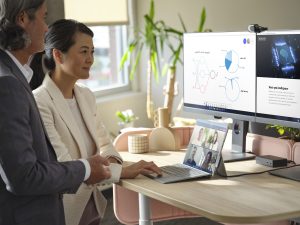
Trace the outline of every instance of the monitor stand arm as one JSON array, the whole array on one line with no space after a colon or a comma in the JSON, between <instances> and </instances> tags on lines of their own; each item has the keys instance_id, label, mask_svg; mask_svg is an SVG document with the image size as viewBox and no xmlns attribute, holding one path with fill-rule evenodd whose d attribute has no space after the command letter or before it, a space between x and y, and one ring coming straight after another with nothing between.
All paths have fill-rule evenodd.
<instances>
[{"instance_id":1,"label":"monitor stand arm","mask_svg":"<svg viewBox=\"0 0 300 225\"><path fill-rule=\"evenodd\" d=\"M251 159L255 157L255 155L248 153L246 153L246 138L249 126L249 122L247 121L237 120L233 120L232 127L232 147L231 151L224 151L222 155L223 155L223 158L224 162L229 162L243 160Z\"/></svg>"}]
</instances>

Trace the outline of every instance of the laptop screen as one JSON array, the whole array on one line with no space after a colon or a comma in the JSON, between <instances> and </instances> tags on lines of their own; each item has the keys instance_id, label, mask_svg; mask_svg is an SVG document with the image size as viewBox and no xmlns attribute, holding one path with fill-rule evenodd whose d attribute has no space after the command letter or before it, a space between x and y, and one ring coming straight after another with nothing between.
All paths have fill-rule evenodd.
<instances>
[{"instance_id":1,"label":"laptop screen","mask_svg":"<svg viewBox=\"0 0 300 225\"><path fill-rule=\"evenodd\" d=\"M227 133L228 125L226 124L203 120L197 120L196 124L193 131L184 160L183 164L190 166L200 169L209 173L213 175L219 163L221 155L221 151L223 147Z\"/></svg>"}]
</instances>

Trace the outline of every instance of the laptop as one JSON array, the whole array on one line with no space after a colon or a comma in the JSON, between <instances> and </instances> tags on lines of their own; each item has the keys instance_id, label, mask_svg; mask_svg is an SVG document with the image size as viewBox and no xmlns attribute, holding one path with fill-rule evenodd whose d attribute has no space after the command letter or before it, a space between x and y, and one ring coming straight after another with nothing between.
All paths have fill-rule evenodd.
<instances>
[{"instance_id":1,"label":"laptop","mask_svg":"<svg viewBox=\"0 0 300 225\"><path fill-rule=\"evenodd\" d=\"M284 178L291 179L291 180L300 181L300 168L299 166L296 166L292 167L284 168L272 171L269 171L270 174Z\"/></svg>"},{"instance_id":2,"label":"laptop","mask_svg":"<svg viewBox=\"0 0 300 225\"><path fill-rule=\"evenodd\" d=\"M158 176L153 174L147 175L149 177L161 183L171 183L204 177L208 177L213 176L222 160L221 152L226 138L228 128L228 124L202 120L197 120L187 149L182 163L160 167L162 170L162 176Z\"/></svg>"}]
</instances>

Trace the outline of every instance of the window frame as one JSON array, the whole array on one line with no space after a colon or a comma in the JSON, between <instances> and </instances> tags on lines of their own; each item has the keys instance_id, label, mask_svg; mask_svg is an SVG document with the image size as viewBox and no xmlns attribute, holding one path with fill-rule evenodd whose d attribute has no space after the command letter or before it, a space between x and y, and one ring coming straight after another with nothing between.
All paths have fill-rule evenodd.
<instances>
[{"instance_id":1,"label":"window frame","mask_svg":"<svg viewBox=\"0 0 300 225\"><path fill-rule=\"evenodd\" d=\"M118 73L116 75L122 77L117 79L122 79L124 85L114 84L116 85L110 85L106 87L99 87L99 89L97 89L91 90L97 98L98 97L106 96L116 94L122 92L130 91L131 89L131 83L129 80L129 67L128 63L125 64L123 69L121 71L119 68L119 64L127 46L128 29L128 25L118 25L117 27L113 28L109 28L110 45L110 49L115 49L115 51L110 58L111 62L114 66L115 67L111 67L112 74ZM115 29L115 32L112 30ZM109 26L107 27L111 27L113 26ZM93 26L88 26L91 27Z\"/></svg>"}]
</instances>

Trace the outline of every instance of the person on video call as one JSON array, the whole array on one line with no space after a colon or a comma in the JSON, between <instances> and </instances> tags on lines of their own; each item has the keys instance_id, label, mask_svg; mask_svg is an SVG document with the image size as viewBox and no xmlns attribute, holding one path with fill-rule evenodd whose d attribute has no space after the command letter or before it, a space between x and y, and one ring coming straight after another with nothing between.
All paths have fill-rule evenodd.
<instances>
[{"instance_id":1,"label":"person on video call","mask_svg":"<svg viewBox=\"0 0 300 225\"><path fill-rule=\"evenodd\" d=\"M194 145L189 159L187 159L186 163L191 166L196 166L195 155L197 151L197 147L198 146Z\"/></svg>"},{"instance_id":2,"label":"person on video call","mask_svg":"<svg viewBox=\"0 0 300 225\"><path fill-rule=\"evenodd\" d=\"M42 118L59 161L74 160L80 158L86 158L99 153L110 162L110 168L112 172L110 179L105 181L105 183L118 182L120 178L134 178L139 174L152 173L153 171L160 175L160 169L152 162L141 161L126 167L121 167L122 160L119 154L114 148L111 142L108 134L101 121L97 112L97 107L94 95L88 88L76 83L79 79L85 79L89 78L90 69L94 61L94 57L93 32L85 25L76 21L63 19L57 21L50 26L45 38L45 65L50 72L46 75L42 85L33 92L35 96ZM69 225L80 224L99 224L100 220L104 213L106 201L102 195L99 187L82 184L75 195L64 195L64 205L66 217L66 223Z\"/></svg>"},{"instance_id":3,"label":"person on video call","mask_svg":"<svg viewBox=\"0 0 300 225\"><path fill-rule=\"evenodd\" d=\"M56 155L45 130L35 101L28 83L31 77L32 71L26 64L30 56L44 49L44 36L48 28L45 22L45 18L47 14L46 0L0 0L0 100L1 104L0 111L0 213L0 225L28 224L33 225L64 225L65 221L62 200L62 193L76 193L81 183L94 184L111 177L108 160L98 154L87 159L64 162L57 162Z\"/></svg>"},{"instance_id":4,"label":"person on video call","mask_svg":"<svg viewBox=\"0 0 300 225\"><path fill-rule=\"evenodd\" d=\"M204 130L203 126L202 129L201 127L198 133L197 140L199 144L203 136Z\"/></svg>"},{"instance_id":5,"label":"person on video call","mask_svg":"<svg viewBox=\"0 0 300 225\"><path fill-rule=\"evenodd\" d=\"M210 162L211 162L212 157L212 153L213 152L209 151L207 152L202 164L200 165L201 169L208 171L212 171L211 170L209 167Z\"/></svg>"},{"instance_id":6,"label":"person on video call","mask_svg":"<svg viewBox=\"0 0 300 225\"><path fill-rule=\"evenodd\" d=\"M211 143L210 144L209 149L216 150L217 150L217 143L218 137L218 133L219 132L215 131L212 137Z\"/></svg>"}]
</instances>

